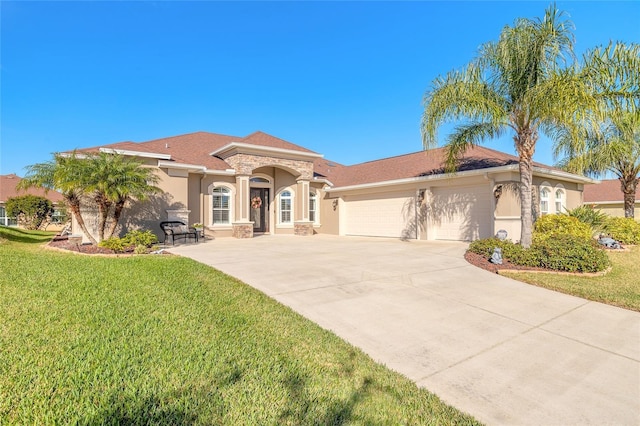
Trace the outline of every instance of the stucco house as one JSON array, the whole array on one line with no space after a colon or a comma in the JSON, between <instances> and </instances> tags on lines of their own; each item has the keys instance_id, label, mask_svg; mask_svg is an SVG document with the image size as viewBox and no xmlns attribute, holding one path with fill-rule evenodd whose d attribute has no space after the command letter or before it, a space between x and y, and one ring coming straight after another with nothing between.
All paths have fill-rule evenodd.
<instances>
[{"instance_id":1,"label":"stucco house","mask_svg":"<svg viewBox=\"0 0 640 426\"><path fill-rule=\"evenodd\" d=\"M139 226L158 231L159 221L177 219L190 224L203 223L208 236L247 238L264 233L309 236L315 233L434 240L471 240L492 236L499 229L507 230L510 238L520 239L520 209L517 185L519 181L518 160L514 156L483 147L476 147L467 151L456 174L445 173L443 166L444 150L439 148L348 166L324 158L321 154L262 132L256 132L244 137L199 132L138 143L123 142L87 149L133 156L157 170L163 194L127 210L122 220L122 232ZM552 213L581 205L584 185L595 182L590 179L536 163L534 167L534 184L539 194L540 214ZM80 233L75 223L73 232Z\"/></svg>"},{"instance_id":2,"label":"stucco house","mask_svg":"<svg viewBox=\"0 0 640 426\"><path fill-rule=\"evenodd\" d=\"M621 189L620 181L617 179L611 179L609 180L603 180L597 185L589 185L584 188L584 204L593 206L605 213L614 217L625 217L624 206L624 196ZM640 193L636 193L635 208L635 212L640 212ZM635 219L640 221L640 213L636 213Z\"/></svg>"},{"instance_id":3,"label":"stucco house","mask_svg":"<svg viewBox=\"0 0 640 426\"><path fill-rule=\"evenodd\" d=\"M62 195L56 191L46 191L40 188L30 188L27 190L18 190L17 186L22 179L18 176L14 174L0 175L0 225L5 226L18 226L16 218L8 216L5 206L7 199L27 195L32 195L41 196L50 200L56 207L57 203L64 201ZM57 230L61 229L63 224L60 221L61 214L60 210L56 209L53 216L51 225L46 228L50 230Z\"/></svg>"}]
</instances>

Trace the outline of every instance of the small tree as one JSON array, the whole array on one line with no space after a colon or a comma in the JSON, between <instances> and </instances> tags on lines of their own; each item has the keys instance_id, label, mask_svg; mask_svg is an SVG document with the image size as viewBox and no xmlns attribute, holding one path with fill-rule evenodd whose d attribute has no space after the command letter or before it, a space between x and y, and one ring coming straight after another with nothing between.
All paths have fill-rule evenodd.
<instances>
[{"instance_id":1,"label":"small tree","mask_svg":"<svg viewBox=\"0 0 640 426\"><path fill-rule=\"evenodd\" d=\"M54 211L53 203L44 197L32 195L21 196L8 198L6 204L6 210L9 216L17 217L18 224L30 230L38 230L49 222Z\"/></svg>"}]
</instances>

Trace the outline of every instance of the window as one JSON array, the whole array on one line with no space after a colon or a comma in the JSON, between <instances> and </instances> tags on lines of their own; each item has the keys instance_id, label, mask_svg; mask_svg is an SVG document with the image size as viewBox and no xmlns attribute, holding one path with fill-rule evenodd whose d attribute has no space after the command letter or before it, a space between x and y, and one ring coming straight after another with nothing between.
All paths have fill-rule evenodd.
<instances>
[{"instance_id":1,"label":"window","mask_svg":"<svg viewBox=\"0 0 640 426\"><path fill-rule=\"evenodd\" d=\"M213 206L212 219L213 225L228 224L230 223L230 204L231 194L229 189L224 187L217 187L212 190L212 202Z\"/></svg>"},{"instance_id":2,"label":"window","mask_svg":"<svg viewBox=\"0 0 640 426\"><path fill-rule=\"evenodd\" d=\"M565 209L565 195L563 190L558 188L555 192L555 210L557 214L558 214L562 213Z\"/></svg>"},{"instance_id":3,"label":"window","mask_svg":"<svg viewBox=\"0 0 640 426\"><path fill-rule=\"evenodd\" d=\"M317 210L317 196L314 192L310 192L309 195L309 220L312 222L317 223L318 219Z\"/></svg>"},{"instance_id":4,"label":"window","mask_svg":"<svg viewBox=\"0 0 640 426\"><path fill-rule=\"evenodd\" d=\"M7 216L5 207L0 207L0 225L5 226L17 226L17 219L8 217Z\"/></svg>"},{"instance_id":5,"label":"window","mask_svg":"<svg viewBox=\"0 0 640 426\"><path fill-rule=\"evenodd\" d=\"M292 193L287 190L280 193L280 210L279 215L280 223L292 223Z\"/></svg>"},{"instance_id":6,"label":"window","mask_svg":"<svg viewBox=\"0 0 640 426\"><path fill-rule=\"evenodd\" d=\"M549 189L545 188L542 188L540 192L540 209L541 215L544 215L549 214L549 197L550 193Z\"/></svg>"},{"instance_id":7,"label":"window","mask_svg":"<svg viewBox=\"0 0 640 426\"><path fill-rule=\"evenodd\" d=\"M257 183L266 184L270 183L268 179L260 177L253 177L249 179L251 183Z\"/></svg>"},{"instance_id":8,"label":"window","mask_svg":"<svg viewBox=\"0 0 640 426\"><path fill-rule=\"evenodd\" d=\"M64 216L60 210L54 210L54 212L51 217L51 223L54 224L62 224L64 223L66 218Z\"/></svg>"}]
</instances>

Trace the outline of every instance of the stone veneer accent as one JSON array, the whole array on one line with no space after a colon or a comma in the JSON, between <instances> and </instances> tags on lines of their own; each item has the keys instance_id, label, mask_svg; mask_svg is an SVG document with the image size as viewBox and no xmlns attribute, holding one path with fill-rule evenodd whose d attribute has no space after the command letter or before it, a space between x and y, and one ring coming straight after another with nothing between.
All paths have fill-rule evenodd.
<instances>
[{"instance_id":1,"label":"stone veneer accent","mask_svg":"<svg viewBox=\"0 0 640 426\"><path fill-rule=\"evenodd\" d=\"M295 222L294 225L294 235L301 236L309 236L313 235L313 222L307 221L301 222L303 221L299 222Z\"/></svg>"},{"instance_id":2,"label":"stone veneer accent","mask_svg":"<svg viewBox=\"0 0 640 426\"><path fill-rule=\"evenodd\" d=\"M239 153L228 157L224 160L235 169L237 174L251 175L254 170L260 167L266 167L280 166L285 168L294 170L300 173L299 179L311 180L313 177L313 161L287 159L265 156L261 156Z\"/></svg>"},{"instance_id":3,"label":"stone veneer accent","mask_svg":"<svg viewBox=\"0 0 640 426\"><path fill-rule=\"evenodd\" d=\"M232 223L232 236L235 238L253 238L253 221L248 223Z\"/></svg>"}]
</instances>

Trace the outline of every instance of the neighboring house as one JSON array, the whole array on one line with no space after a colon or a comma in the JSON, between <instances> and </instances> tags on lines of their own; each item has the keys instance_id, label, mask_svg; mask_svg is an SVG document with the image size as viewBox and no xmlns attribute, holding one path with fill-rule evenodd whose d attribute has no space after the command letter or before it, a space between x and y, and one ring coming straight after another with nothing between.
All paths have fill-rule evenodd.
<instances>
[{"instance_id":1,"label":"neighboring house","mask_svg":"<svg viewBox=\"0 0 640 426\"><path fill-rule=\"evenodd\" d=\"M140 143L124 142L82 150L114 152L138 158L148 167L156 168L164 194L125 210L120 231L143 227L159 232L158 223L164 220L181 220L189 224L204 223L207 235L247 238L262 233L308 235L316 233L435 240L471 240L492 236L499 229L507 230L511 239L518 240L520 233L520 210L517 189L519 179L518 158L489 148L475 147L466 153L456 174L446 174L443 168L444 149L440 148L348 166L324 159L321 154L261 132L242 137L198 132ZM536 163L534 167L534 184L543 196L540 201L542 213L552 213L581 205L583 186L593 180ZM94 228L97 217L85 209L91 219L85 221ZM74 232L80 234L78 227L74 223Z\"/></svg>"},{"instance_id":2,"label":"neighboring house","mask_svg":"<svg viewBox=\"0 0 640 426\"><path fill-rule=\"evenodd\" d=\"M584 205L592 205L608 215L615 217L625 217L624 206L624 197L621 188L619 179L612 179L610 180L602 180L600 184L586 186L584 192ZM635 207L635 216L636 220L640 220L640 192L636 194Z\"/></svg>"},{"instance_id":3,"label":"neighboring house","mask_svg":"<svg viewBox=\"0 0 640 426\"><path fill-rule=\"evenodd\" d=\"M45 190L40 188L31 188L27 190L19 190L15 187L23 179L13 173L8 175L0 175L0 225L5 226L18 226L16 218L8 217L5 206L6 199L26 195L33 195L45 197L51 201L55 207L58 203L63 201L62 195L56 191L51 191L45 192ZM48 230L57 230L61 229L60 216L60 211L56 209L51 225Z\"/></svg>"}]
</instances>

